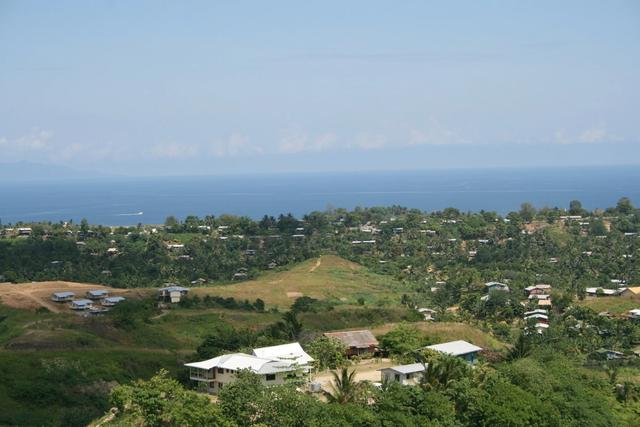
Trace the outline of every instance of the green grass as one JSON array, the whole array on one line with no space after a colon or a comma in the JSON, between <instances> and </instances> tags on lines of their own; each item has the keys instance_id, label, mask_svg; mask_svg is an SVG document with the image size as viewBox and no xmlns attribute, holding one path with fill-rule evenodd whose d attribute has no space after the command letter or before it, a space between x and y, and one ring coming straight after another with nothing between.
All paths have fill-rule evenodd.
<instances>
[{"instance_id":1,"label":"green grass","mask_svg":"<svg viewBox=\"0 0 640 427\"><path fill-rule=\"evenodd\" d=\"M631 309L640 308L640 297L598 297L590 299L586 299L580 302L580 305L588 307L597 312L609 311L612 314L624 314Z\"/></svg>"},{"instance_id":2,"label":"green grass","mask_svg":"<svg viewBox=\"0 0 640 427\"><path fill-rule=\"evenodd\" d=\"M174 354L147 352L128 349L105 352L100 350L59 352L0 352L0 406L0 425L45 425L76 426L85 425L108 409L108 389L118 383L125 383L137 378L149 378L162 367L176 373L179 362Z\"/></svg>"},{"instance_id":3,"label":"green grass","mask_svg":"<svg viewBox=\"0 0 640 427\"><path fill-rule=\"evenodd\" d=\"M337 299L349 304L355 304L360 297L364 297L368 304L373 304L381 301L399 304L399 292L404 288L401 283L390 277L370 272L364 267L336 256L327 255L321 257L320 265L316 267L318 259L313 259L299 264L286 271L268 272L253 280L231 284L210 286L193 289L191 293L202 297L206 295L215 295L225 297L232 297L238 300L245 300L253 301L257 298L264 300L268 306L289 307L297 298L290 293L297 293L319 299Z\"/></svg>"}]
</instances>

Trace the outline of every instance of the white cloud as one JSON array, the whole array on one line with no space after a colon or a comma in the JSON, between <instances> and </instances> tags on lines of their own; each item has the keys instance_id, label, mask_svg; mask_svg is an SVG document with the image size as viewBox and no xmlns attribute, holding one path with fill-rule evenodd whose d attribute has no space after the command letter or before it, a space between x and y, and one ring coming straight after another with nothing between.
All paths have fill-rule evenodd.
<instances>
[{"instance_id":1,"label":"white cloud","mask_svg":"<svg viewBox=\"0 0 640 427\"><path fill-rule=\"evenodd\" d=\"M155 144L151 149L151 153L155 158L172 159L180 159L191 158L195 156L199 153L199 148L195 145L173 143Z\"/></svg>"},{"instance_id":2,"label":"white cloud","mask_svg":"<svg viewBox=\"0 0 640 427\"><path fill-rule=\"evenodd\" d=\"M382 134L376 133L372 133L362 132L357 134L352 145L351 146L365 150L370 150L381 149L388 145L388 140L386 136Z\"/></svg>"},{"instance_id":3,"label":"white cloud","mask_svg":"<svg viewBox=\"0 0 640 427\"><path fill-rule=\"evenodd\" d=\"M286 154L306 152L318 152L325 151L335 146L337 141L335 134L329 132L314 136L295 130L287 132L278 145L278 151Z\"/></svg>"},{"instance_id":4,"label":"white cloud","mask_svg":"<svg viewBox=\"0 0 640 427\"><path fill-rule=\"evenodd\" d=\"M261 155L264 153L264 149L260 146L252 145L244 135L237 133L232 133L226 140L216 141L210 146L210 153L215 157L231 157L243 155Z\"/></svg>"},{"instance_id":5,"label":"white cloud","mask_svg":"<svg viewBox=\"0 0 640 427\"><path fill-rule=\"evenodd\" d=\"M48 130L35 130L31 132L13 139L6 137L0 138L0 146L2 146L6 149L20 151L41 151L49 148L49 143L53 136L53 132Z\"/></svg>"},{"instance_id":6,"label":"white cloud","mask_svg":"<svg viewBox=\"0 0 640 427\"><path fill-rule=\"evenodd\" d=\"M570 133L563 129L557 130L554 135L553 142L560 144L592 144L616 142L620 142L624 139L608 131L605 125L600 124L579 132L574 132Z\"/></svg>"}]
</instances>

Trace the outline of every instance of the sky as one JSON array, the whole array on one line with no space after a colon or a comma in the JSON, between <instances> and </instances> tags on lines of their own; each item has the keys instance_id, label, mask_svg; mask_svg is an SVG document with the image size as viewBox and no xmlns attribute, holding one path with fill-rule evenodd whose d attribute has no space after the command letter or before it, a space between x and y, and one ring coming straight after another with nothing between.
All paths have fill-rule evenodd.
<instances>
[{"instance_id":1,"label":"sky","mask_svg":"<svg viewBox=\"0 0 640 427\"><path fill-rule=\"evenodd\" d=\"M576 1L278 1L59 1L0 0L0 163L27 161L117 175L184 175L286 172L639 164L640 156L640 1Z\"/></svg>"}]
</instances>

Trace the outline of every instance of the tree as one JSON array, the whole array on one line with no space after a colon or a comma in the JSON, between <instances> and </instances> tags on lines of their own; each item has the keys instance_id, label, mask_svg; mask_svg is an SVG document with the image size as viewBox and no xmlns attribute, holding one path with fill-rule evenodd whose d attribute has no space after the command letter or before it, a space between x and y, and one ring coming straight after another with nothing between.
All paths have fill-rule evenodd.
<instances>
[{"instance_id":1,"label":"tree","mask_svg":"<svg viewBox=\"0 0 640 427\"><path fill-rule=\"evenodd\" d=\"M633 213L634 209L635 209L630 199L626 197L621 197L617 203L616 208L617 211L622 214L629 214Z\"/></svg>"},{"instance_id":2,"label":"tree","mask_svg":"<svg viewBox=\"0 0 640 427\"><path fill-rule=\"evenodd\" d=\"M570 215L583 215L587 212L583 209L582 204L579 200L572 200L569 205L569 211Z\"/></svg>"},{"instance_id":3,"label":"tree","mask_svg":"<svg viewBox=\"0 0 640 427\"><path fill-rule=\"evenodd\" d=\"M254 339L254 335L249 331L240 332L230 325L225 323L215 325L213 333L205 337L203 341L197 349L198 356L202 359L208 359L228 352L232 352L251 345Z\"/></svg>"},{"instance_id":4,"label":"tree","mask_svg":"<svg viewBox=\"0 0 640 427\"><path fill-rule=\"evenodd\" d=\"M241 426L246 426L253 425L259 409L258 405L265 390L264 386L258 375L247 370L241 370L236 373L235 381L226 385L219 393L219 403L223 414L229 419Z\"/></svg>"},{"instance_id":5,"label":"tree","mask_svg":"<svg viewBox=\"0 0 640 427\"><path fill-rule=\"evenodd\" d=\"M162 370L148 381L138 380L130 385L121 385L114 388L111 392L110 399L112 404L118 408L120 413L129 419L131 424L147 426L161 426L166 425L189 426L213 425L230 427L234 424L224 419L217 406L213 405L206 396L190 391L185 390L178 382L170 378L166 370Z\"/></svg>"},{"instance_id":6,"label":"tree","mask_svg":"<svg viewBox=\"0 0 640 427\"><path fill-rule=\"evenodd\" d=\"M164 224L166 228L172 229L178 226L179 225L179 221L178 220L175 216L171 215L166 218Z\"/></svg>"},{"instance_id":7,"label":"tree","mask_svg":"<svg viewBox=\"0 0 640 427\"><path fill-rule=\"evenodd\" d=\"M332 391L327 397L330 403L337 403L339 404L354 403L361 399L362 384L355 380L355 369L350 372L347 367L342 367L340 373L332 371L333 380Z\"/></svg>"},{"instance_id":8,"label":"tree","mask_svg":"<svg viewBox=\"0 0 640 427\"><path fill-rule=\"evenodd\" d=\"M381 347L393 355L406 355L423 345L424 345L422 335L419 330L415 327L405 323L400 323L389 332L381 337L380 338Z\"/></svg>"},{"instance_id":9,"label":"tree","mask_svg":"<svg viewBox=\"0 0 640 427\"><path fill-rule=\"evenodd\" d=\"M316 369L321 370L328 369L336 369L348 363L348 359L345 357L346 347L340 340L324 336L320 336L308 344L306 347L307 352L314 358L314 362Z\"/></svg>"},{"instance_id":10,"label":"tree","mask_svg":"<svg viewBox=\"0 0 640 427\"><path fill-rule=\"evenodd\" d=\"M284 314L282 321L278 323L279 329L286 339L293 340L298 340L302 333L303 329L303 325L299 320L295 311L289 311Z\"/></svg>"},{"instance_id":11,"label":"tree","mask_svg":"<svg viewBox=\"0 0 640 427\"><path fill-rule=\"evenodd\" d=\"M531 203L525 202L526 203L522 203L520 209L519 213L521 217L525 222L529 222L533 220L535 217L536 213L536 209Z\"/></svg>"}]
</instances>

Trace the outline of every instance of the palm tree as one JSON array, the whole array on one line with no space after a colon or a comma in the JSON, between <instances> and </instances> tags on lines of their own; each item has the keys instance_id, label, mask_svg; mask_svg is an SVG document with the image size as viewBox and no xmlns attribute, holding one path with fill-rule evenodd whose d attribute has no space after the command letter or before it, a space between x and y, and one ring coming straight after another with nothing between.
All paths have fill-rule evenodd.
<instances>
[{"instance_id":1,"label":"palm tree","mask_svg":"<svg viewBox=\"0 0 640 427\"><path fill-rule=\"evenodd\" d=\"M360 392L362 388L360 383L355 380L355 369L349 372L348 368L343 367L340 372L332 371L333 378L332 391L327 397L329 402L342 404L355 402L360 396Z\"/></svg>"}]
</instances>

